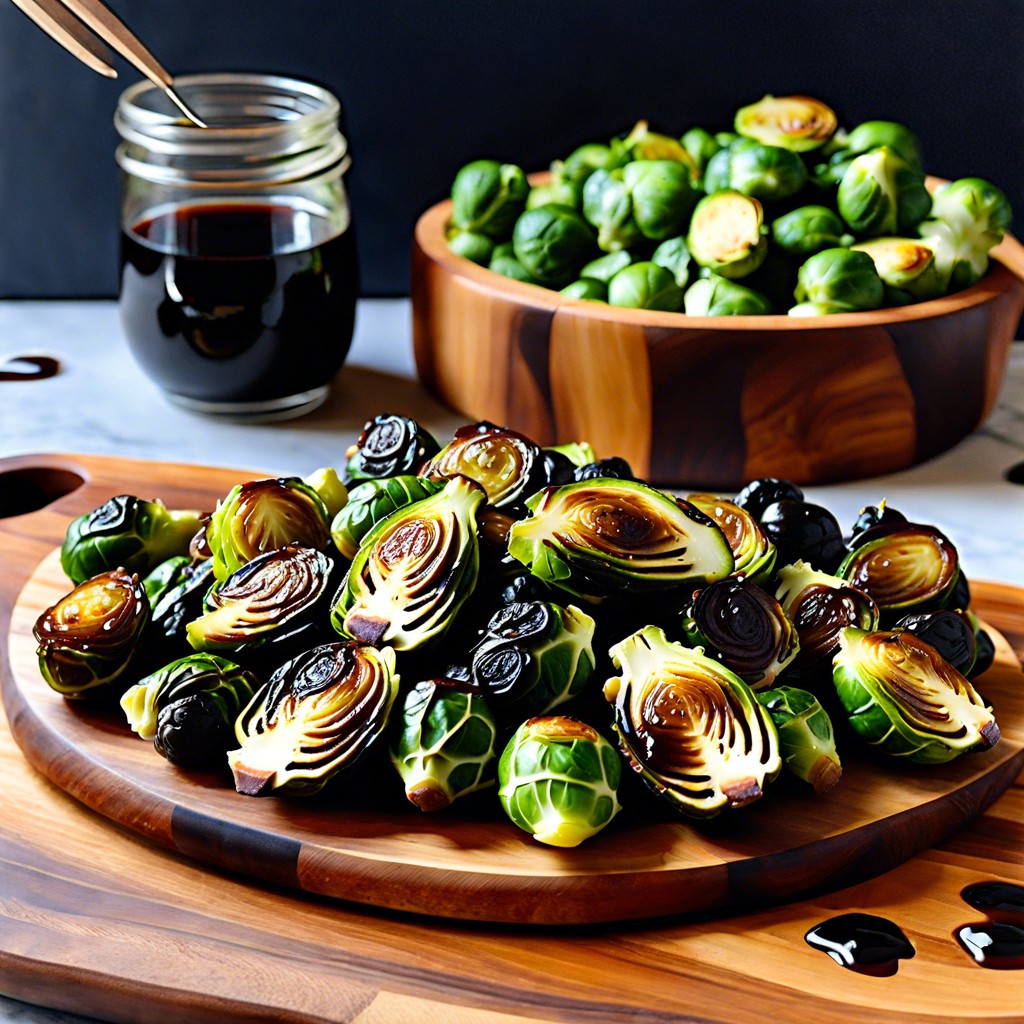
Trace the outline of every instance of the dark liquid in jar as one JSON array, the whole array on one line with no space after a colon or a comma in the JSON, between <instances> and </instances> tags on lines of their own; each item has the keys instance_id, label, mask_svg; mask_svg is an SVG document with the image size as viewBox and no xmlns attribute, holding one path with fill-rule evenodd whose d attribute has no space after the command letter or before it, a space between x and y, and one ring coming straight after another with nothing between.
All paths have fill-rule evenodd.
<instances>
[{"instance_id":1,"label":"dark liquid in jar","mask_svg":"<svg viewBox=\"0 0 1024 1024\"><path fill-rule=\"evenodd\" d=\"M352 229L333 235L325 218L302 208L270 203L222 203L175 207L142 220L122 234L120 314L129 345L146 373L170 393L197 400L215 402L257 402L291 396L326 385L341 366L351 343L358 289L357 257Z\"/></svg>"}]
</instances>

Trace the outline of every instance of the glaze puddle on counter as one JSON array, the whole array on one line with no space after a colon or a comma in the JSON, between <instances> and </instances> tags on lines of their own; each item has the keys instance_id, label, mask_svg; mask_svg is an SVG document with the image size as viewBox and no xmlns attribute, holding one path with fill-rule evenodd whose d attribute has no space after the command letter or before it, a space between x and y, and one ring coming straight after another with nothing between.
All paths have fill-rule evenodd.
<instances>
[{"instance_id":1,"label":"glaze puddle on counter","mask_svg":"<svg viewBox=\"0 0 1024 1024\"><path fill-rule=\"evenodd\" d=\"M1024 970L1024 887L1007 882L989 881L968 885L961 892L961 898L970 906L987 914L989 921L962 925L954 930L953 935L959 945L981 967L999 970Z\"/></svg>"},{"instance_id":2,"label":"glaze puddle on counter","mask_svg":"<svg viewBox=\"0 0 1024 1024\"><path fill-rule=\"evenodd\" d=\"M47 356L13 356L0 365L0 382L28 381L51 378L60 372L61 366L58 360Z\"/></svg>"},{"instance_id":3,"label":"glaze puddle on counter","mask_svg":"<svg viewBox=\"0 0 1024 1024\"><path fill-rule=\"evenodd\" d=\"M888 919L874 915L853 912L836 916L821 923L805 933L805 942L824 952L842 967L861 974L877 977L887 977L897 974L900 959L912 959L915 954L915 949L898 926Z\"/></svg>"}]
</instances>

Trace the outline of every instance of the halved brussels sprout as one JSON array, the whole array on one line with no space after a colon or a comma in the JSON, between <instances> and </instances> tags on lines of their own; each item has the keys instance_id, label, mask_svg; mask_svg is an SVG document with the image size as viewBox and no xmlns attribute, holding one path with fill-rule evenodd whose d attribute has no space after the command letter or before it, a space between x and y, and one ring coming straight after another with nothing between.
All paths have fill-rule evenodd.
<instances>
[{"instance_id":1,"label":"halved brussels sprout","mask_svg":"<svg viewBox=\"0 0 1024 1024\"><path fill-rule=\"evenodd\" d=\"M348 502L348 489L333 467L321 467L304 478L304 482L314 490L325 504L329 519L333 519Z\"/></svg>"},{"instance_id":2,"label":"halved brussels sprout","mask_svg":"<svg viewBox=\"0 0 1024 1024\"><path fill-rule=\"evenodd\" d=\"M539 842L556 847L575 847L607 826L621 808L616 795L621 775L621 761L614 747L592 727L577 719L564 716L531 718L521 725L502 753L499 764L499 794L503 808L512 821Z\"/></svg>"},{"instance_id":3,"label":"halved brussels sprout","mask_svg":"<svg viewBox=\"0 0 1024 1024\"><path fill-rule=\"evenodd\" d=\"M672 272L652 261L642 261L631 264L612 277L607 286L607 302L613 306L659 310L674 312L682 308L683 294Z\"/></svg>"},{"instance_id":4,"label":"halved brussels sprout","mask_svg":"<svg viewBox=\"0 0 1024 1024\"><path fill-rule=\"evenodd\" d=\"M735 562L733 574L760 585L765 584L772 575L776 559L776 549L758 522L751 513L734 502L712 494L698 493L687 495L687 501L717 523L723 533L733 553Z\"/></svg>"},{"instance_id":5,"label":"halved brussels sprout","mask_svg":"<svg viewBox=\"0 0 1024 1024\"><path fill-rule=\"evenodd\" d=\"M763 221L763 208L758 200L735 191L726 190L714 193L701 199L693 213L686 241L691 255L698 264L723 277L735 279L745 276L761 265L767 253L768 241Z\"/></svg>"},{"instance_id":6,"label":"halved brussels sprout","mask_svg":"<svg viewBox=\"0 0 1024 1024\"><path fill-rule=\"evenodd\" d=\"M407 695L403 704L399 736L391 758L404 783L407 798L423 812L436 811L449 806L455 799L495 784L497 726L484 698L467 687L447 679L440 678L419 682Z\"/></svg>"},{"instance_id":7,"label":"halved brussels sprout","mask_svg":"<svg viewBox=\"0 0 1024 1024\"><path fill-rule=\"evenodd\" d=\"M841 763L836 748L832 723L827 713L813 694L793 687L781 686L757 693L757 699L768 711L778 731L784 767L799 778L811 784L818 795L825 795L837 784L842 773Z\"/></svg>"},{"instance_id":8,"label":"halved brussels sprout","mask_svg":"<svg viewBox=\"0 0 1024 1024\"><path fill-rule=\"evenodd\" d=\"M330 778L354 763L382 734L398 691L399 677L395 671L395 652L389 648L379 650L353 642L338 642L312 648L281 666L255 695L236 720L235 737L240 747L227 753L237 792L251 796L275 792L309 794L320 790Z\"/></svg>"},{"instance_id":9,"label":"halved brussels sprout","mask_svg":"<svg viewBox=\"0 0 1024 1024\"><path fill-rule=\"evenodd\" d=\"M948 664L935 650L908 630L866 631L849 627L841 633L841 647L834 660L833 674L836 690L854 730L869 743L892 755L927 764L943 763L966 751L991 748L1001 736L993 714L968 680Z\"/></svg>"},{"instance_id":10,"label":"halved brussels sprout","mask_svg":"<svg viewBox=\"0 0 1024 1024\"><path fill-rule=\"evenodd\" d=\"M523 211L529 189L528 181L522 169L512 164L503 164L494 160L480 159L463 166L456 175L452 187L452 222L457 228L498 239L508 236L517 218Z\"/></svg>"},{"instance_id":11,"label":"halved brussels sprout","mask_svg":"<svg viewBox=\"0 0 1024 1024\"><path fill-rule=\"evenodd\" d=\"M715 274L710 274L693 282L686 291L684 298L685 313L690 316L768 315L774 312L771 302L765 296L753 289Z\"/></svg>"},{"instance_id":12,"label":"halved brussels sprout","mask_svg":"<svg viewBox=\"0 0 1024 1024\"><path fill-rule=\"evenodd\" d=\"M776 201L795 195L807 182L807 169L803 161L796 153L780 147L762 144L749 139L743 139L716 154L709 162L705 172L704 185L709 194L729 188L762 201Z\"/></svg>"},{"instance_id":13,"label":"halved brussels sprout","mask_svg":"<svg viewBox=\"0 0 1024 1024\"><path fill-rule=\"evenodd\" d=\"M735 115L734 127L737 133L768 145L780 147L795 152L805 152L821 147L830 139L837 129L837 119L833 110L821 101L810 97L797 95L780 97L767 95L755 103L740 108Z\"/></svg>"},{"instance_id":14,"label":"halved brussels sprout","mask_svg":"<svg viewBox=\"0 0 1024 1024\"><path fill-rule=\"evenodd\" d=\"M68 698L88 698L124 674L141 648L140 641L150 614L149 603L143 586L137 574L118 568L85 580L38 617L33 629L41 673L51 688Z\"/></svg>"},{"instance_id":15,"label":"halved brussels sprout","mask_svg":"<svg viewBox=\"0 0 1024 1024\"><path fill-rule=\"evenodd\" d=\"M643 160L670 160L685 165L692 180L699 178L699 170L692 156L680 140L663 134L651 131L647 120L639 120L622 142L632 161Z\"/></svg>"},{"instance_id":16,"label":"halved brussels sprout","mask_svg":"<svg viewBox=\"0 0 1024 1024\"><path fill-rule=\"evenodd\" d=\"M937 268L935 253L928 245L916 240L904 238L887 237L874 239L851 246L852 251L866 252L874 262L877 273L885 285L906 293L910 301L922 301L938 297L944 292L945 283Z\"/></svg>"},{"instance_id":17,"label":"halved brussels sprout","mask_svg":"<svg viewBox=\"0 0 1024 1024\"><path fill-rule=\"evenodd\" d=\"M325 504L314 489L298 478L288 478L255 480L236 486L219 502L207 525L207 537L213 556L213 572L218 581L224 580L252 559L290 544L326 551L330 541L330 521Z\"/></svg>"},{"instance_id":18,"label":"halved brussels sprout","mask_svg":"<svg viewBox=\"0 0 1024 1024\"><path fill-rule=\"evenodd\" d=\"M647 626L611 648L610 656L622 675L610 678L604 686L604 697L614 705L616 730L622 749L646 784L681 812L698 817L710 817L727 807L741 807L761 797L766 784L778 774L781 764L777 731L767 711L759 704L750 688L734 673L698 649L693 650L668 641L660 627Z\"/></svg>"},{"instance_id":19,"label":"halved brussels sprout","mask_svg":"<svg viewBox=\"0 0 1024 1024\"><path fill-rule=\"evenodd\" d=\"M727 576L734 569L734 557L720 528L699 510L685 502L677 502L661 492L637 481L603 478L544 489L526 502L532 515L515 523L510 532L509 553L539 578L577 596L598 599L614 592L665 589L689 582L707 582Z\"/></svg>"},{"instance_id":20,"label":"halved brussels sprout","mask_svg":"<svg viewBox=\"0 0 1024 1024\"><path fill-rule=\"evenodd\" d=\"M798 304L806 301L818 304L839 304L852 310L867 310L879 308L885 300L885 289L872 258L866 253L838 247L823 250L808 258L798 271L797 285L794 294Z\"/></svg>"},{"instance_id":21,"label":"halved brussels sprout","mask_svg":"<svg viewBox=\"0 0 1024 1024\"><path fill-rule=\"evenodd\" d=\"M883 146L856 157L849 165L839 184L836 202L840 215L854 233L863 236L895 236L914 228L927 217L932 207L932 199L920 175L892 150Z\"/></svg>"},{"instance_id":22,"label":"halved brussels sprout","mask_svg":"<svg viewBox=\"0 0 1024 1024\"><path fill-rule=\"evenodd\" d=\"M797 656L800 645L797 631L777 600L755 583L744 580L723 580L708 585L697 592L684 617L682 627L692 645L703 649L705 654L718 660L755 690L772 685L777 677Z\"/></svg>"},{"instance_id":23,"label":"halved brussels sprout","mask_svg":"<svg viewBox=\"0 0 1024 1024\"><path fill-rule=\"evenodd\" d=\"M597 457L595 452L589 442L569 442L544 448L544 452L555 452L566 457L574 467L581 467L594 462Z\"/></svg>"},{"instance_id":24,"label":"halved brussels sprout","mask_svg":"<svg viewBox=\"0 0 1024 1024\"><path fill-rule=\"evenodd\" d=\"M771 226L771 236L775 244L786 253L796 256L807 257L825 249L843 247L853 241L841 219L835 211L820 205L806 205L790 211L774 220Z\"/></svg>"},{"instance_id":25,"label":"halved brussels sprout","mask_svg":"<svg viewBox=\"0 0 1024 1024\"><path fill-rule=\"evenodd\" d=\"M355 444L348 449L346 471L348 478L356 481L386 478L407 474L417 474L423 465L439 451L439 443L415 419L394 414L381 414L366 422Z\"/></svg>"},{"instance_id":26,"label":"halved brussels sprout","mask_svg":"<svg viewBox=\"0 0 1024 1024\"><path fill-rule=\"evenodd\" d=\"M479 544L476 525L476 514L487 498L483 487L466 477L456 476L436 494L400 509L377 524L364 538L334 602L330 620L337 633L378 646L386 643L400 651L417 648L445 631L476 584L479 566Z\"/></svg>"},{"instance_id":27,"label":"halved brussels sprout","mask_svg":"<svg viewBox=\"0 0 1024 1024\"><path fill-rule=\"evenodd\" d=\"M104 572L119 568L145 575L170 557L188 554L190 541L203 524L203 514L197 511L168 509L160 501L146 501L131 495L119 495L72 521L67 530L61 549L61 566L68 578L76 585Z\"/></svg>"},{"instance_id":28,"label":"halved brussels sprout","mask_svg":"<svg viewBox=\"0 0 1024 1024\"><path fill-rule=\"evenodd\" d=\"M919 143L915 135L903 125L895 122L880 120L875 120L861 123L846 135L843 148L847 155L856 156L884 146L898 154L911 168L915 173L923 176L923 166Z\"/></svg>"},{"instance_id":29,"label":"halved brussels sprout","mask_svg":"<svg viewBox=\"0 0 1024 1024\"><path fill-rule=\"evenodd\" d=\"M589 225L573 207L556 204L548 204L525 212L515 223L512 239L515 258L534 281L551 288L563 287L577 278L581 266L596 255L597 242Z\"/></svg>"}]
</instances>

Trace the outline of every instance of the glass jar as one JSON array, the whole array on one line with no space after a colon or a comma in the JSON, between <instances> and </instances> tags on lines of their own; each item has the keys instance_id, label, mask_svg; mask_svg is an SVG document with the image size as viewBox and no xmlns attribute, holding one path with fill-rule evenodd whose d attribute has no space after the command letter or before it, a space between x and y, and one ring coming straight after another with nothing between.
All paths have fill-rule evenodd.
<instances>
[{"instance_id":1,"label":"glass jar","mask_svg":"<svg viewBox=\"0 0 1024 1024\"><path fill-rule=\"evenodd\" d=\"M209 127L201 128L184 119L160 89L145 80L127 89L120 98L114 123L122 139L115 156L122 171L120 316L129 347L142 369L175 403L199 412L232 419L265 420L298 416L320 405L351 344L358 287L357 256L344 177L350 163L346 140L339 129L340 102L322 86L275 75L222 73L181 76L174 87Z\"/></svg>"}]
</instances>

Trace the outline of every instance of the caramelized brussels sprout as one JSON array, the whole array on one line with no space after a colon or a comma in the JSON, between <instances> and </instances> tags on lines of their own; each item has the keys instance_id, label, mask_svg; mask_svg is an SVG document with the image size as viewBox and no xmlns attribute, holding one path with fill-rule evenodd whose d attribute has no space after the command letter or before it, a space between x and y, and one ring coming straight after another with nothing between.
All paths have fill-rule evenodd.
<instances>
[{"instance_id":1,"label":"caramelized brussels sprout","mask_svg":"<svg viewBox=\"0 0 1024 1024\"><path fill-rule=\"evenodd\" d=\"M215 582L212 557L202 562L190 565L179 582L151 601L151 617L146 629L143 656L145 664L155 669L164 666L178 657L183 649L187 649L187 624L202 615L204 598Z\"/></svg>"},{"instance_id":2,"label":"caramelized brussels sprout","mask_svg":"<svg viewBox=\"0 0 1024 1024\"><path fill-rule=\"evenodd\" d=\"M527 503L532 515L515 523L510 532L509 553L539 578L577 596L598 599L614 592L666 589L687 582L707 582L727 576L735 567L732 553L720 528L700 511L686 502L676 502L661 492L638 482L606 478L582 481L538 492Z\"/></svg>"},{"instance_id":3,"label":"caramelized brussels sprout","mask_svg":"<svg viewBox=\"0 0 1024 1024\"><path fill-rule=\"evenodd\" d=\"M970 677L975 662L977 647L976 630L971 618L965 611L941 609L936 611L911 613L898 619L893 628L908 630L930 645L954 668L963 675Z\"/></svg>"},{"instance_id":4,"label":"caramelized brussels sprout","mask_svg":"<svg viewBox=\"0 0 1024 1024\"><path fill-rule=\"evenodd\" d=\"M838 782L842 773L841 763L836 749L832 721L814 694L793 687L781 686L757 693L757 699L770 714L779 734L783 767L802 780L811 784L818 795L826 795Z\"/></svg>"},{"instance_id":5,"label":"caramelized brussels sprout","mask_svg":"<svg viewBox=\"0 0 1024 1024\"><path fill-rule=\"evenodd\" d=\"M794 152L777 146L765 145L749 139L742 139L714 155L707 165L704 180L705 189L711 194L728 188L763 201L776 201L795 195L807 182L807 169L802 159Z\"/></svg>"},{"instance_id":6,"label":"caramelized brussels sprout","mask_svg":"<svg viewBox=\"0 0 1024 1024\"><path fill-rule=\"evenodd\" d=\"M761 797L765 786L781 769L778 734L768 712L757 701L751 689L737 675L701 652L668 641L662 629L649 625L611 648L610 655L621 675L610 678L604 688L605 698L614 705L615 729L623 751L646 784L678 810L697 817L710 817L727 807L741 807Z\"/></svg>"},{"instance_id":7,"label":"caramelized brussels sprout","mask_svg":"<svg viewBox=\"0 0 1024 1024\"><path fill-rule=\"evenodd\" d=\"M841 634L841 647L834 660L833 675L837 693L847 713L851 726L865 741L892 755L927 764L947 762L965 751L991 748L1001 736L993 714L968 680L949 665L935 650L908 630L866 631L848 626Z\"/></svg>"},{"instance_id":8,"label":"caramelized brussels sprout","mask_svg":"<svg viewBox=\"0 0 1024 1024\"><path fill-rule=\"evenodd\" d=\"M684 307L687 315L695 316L769 315L774 311L768 298L753 289L715 274L710 274L695 281L687 290L684 297Z\"/></svg>"},{"instance_id":9,"label":"caramelized brussels sprout","mask_svg":"<svg viewBox=\"0 0 1024 1024\"><path fill-rule=\"evenodd\" d=\"M861 509L858 517L851 530L850 548L857 546L857 539L871 528L881 524L889 524L897 522L906 522L906 517L896 509L888 505L884 498L877 506L866 506Z\"/></svg>"},{"instance_id":10,"label":"caramelized brussels sprout","mask_svg":"<svg viewBox=\"0 0 1024 1024\"><path fill-rule=\"evenodd\" d=\"M945 283L937 268L934 251L927 245L913 239L886 237L874 239L851 246L852 251L866 252L874 262L877 273L887 287L906 294L906 302L923 301L940 296L945 291ZM888 296L891 302L894 297L891 291Z\"/></svg>"},{"instance_id":11,"label":"caramelized brussels sprout","mask_svg":"<svg viewBox=\"0 0 1024 1024\"><path fill-rule=\"evenodd\" d=\"M119 495L74 520L69 526L61 548L61 566L68 578L76 585L104 572L120 567L143 576L171 557L188 554L190 541L202 525L203 515L197 511L168 509L160 501L146 501L130 495Z\"/></svg>"},{"instance_id":12,"label":"caramelized brussels sprout","mask_svg":"<svg viewBox=\"0 0 1024 1024\"><path fill-rule=\"evenodd\" d=\"M767 233L763 221L763 208L758 200L736 191L727 190L704 196L694 210L686 240L689 251L696 263L723 277L733 279L742 278L759 267L767 255L768 245Z\"/></svg>"},{"instance_id":13,"label":"caramelized brussels sprout","mask_svg":"<svg viewBox=\"0 0 1024 1024\"><path fill-rule=\"evenodd\" d=\"M823 250L808 258L799 269L794 294L798 304L805 301L823 304L837 303L853 311L879 308L885 300L885 290L871 257L866 253L838 247Z\"/></svg>"},{"instance_id":14,"label":"caramelized brussels sprout","mask_svg":"<svg viewBox=\"0 0 1024 1024\"><path fill-rule=\"evenodd\" d=\"M257 556L291 544L325 551L330 543L330 521L325 504L314 489L298 478L288 478L255 480L236 486L218 504L207 527L207 536L213 556L213 572L218 581L224 580Z\"/></svg>"},{"instance_id":15,"label":"caramelized brussels sprout","mask_svg":"<svg viewBox=\"0 0 1024 1024\"><path fill-rule=\"evenodd\" d=\"M776 560L776 550L763 529L751 513L734 502L711 494L698 493L688 495L686 500L714 521L722 531L733 553L735 563L733 574L763 586L772 575Z\"/></svg>"},{"instance_id":16,"label":"caramelized brussels sprout","mask_svg":"<svg viewBox=\"0 0 1024 1024\"><path fill-rule=\"evenodd\" d=\"M389 648L379 650L353 642L337 642L312 648L281 666L257 692L236 720L235 737L240 747L227 753L237 792L252 796L276 792L308 794L318 791L337 773L350 766L383 734L398 688L394 651Z\"/></svg>"},{"instance_id":17,"label":"caramelized brussels sprout","mask_svg":"<svg viewBox=\"0 0 1024 1024\"><path fill-rule=\"evenodd\" d=\"M607 286L607 302L613 306L659 310L674 312L682 309L683 299L682 290L676 282L672 272L652 261L635 262L612 277Z\"/></svg>"},{"instance_id":18,"label":"caramelized brussels sprout","mask_svg":"<svg viewBox=\"0 0 1024 1024\"><path fill-rule=\"evenodd\" d=\"M193 563L191 558L186 555L172 557L161 563L143 578L143 584L150 607L154 608L159 601L183 582L188 579Z\"/></svg>"},{"instance_id":19,"label":"caramelized brussels sprout","mask_svg":"<svg viewBox=\"0 0 1024 1024\"><path fill-rule=\"evenodd\" d=\"M718 660L755 690L772 685L779 674L796 658L800 645L797 631L777 600L756 584L745 580L722 580L708 585L697 592L683 620L683 629L692 645L703 649L705 654Z\"/></svg>"},{"instance_id":20,"label":"caramelized brussels sprout","mask_svg":"<svg viewBox=\"0 0 1024 1024\"><path fill-rule=\"evenodd\" d=\"M819 100L800 95L780 97L767 95L755 103L740 108L735 115L734 127L737 133L771 146L779 147L798 153L821 148L837 130L837 119L833 110Z\"/></svg>"},{"instance_id":21,"label":"caramelized brussels sprout","mask_svg":"<svg viewBox=\"0 0 1024 1024\"><path fill-rule=\"evenodd\" d=\"M574 480L581 481L603 478L610 478L630 480L636 479L632 469L628 463L620 457L613 456L583 464L577 467L574 473Z\"/></svg>"},{"instance_id":22,"label":"caramelized brussels sprout","mask_svg":"<svg viewBox=\"0 0 1024 1024\"><path fill-rule=\"evenodd\" d=\"M150 615L150 609L144 588L137 574L117 568L85 580L38 617L33 629L41 673L50 687L67 698L88 698L124 674L140 649L140 639Z\"/></svg>"},{"instance_id":23,"label":"caramelized brussels sprout","mask_svg":"<svg viewBox=\"0 0 1024 1024\"><path fill-rule=\"evenodd\" d=\"M553 288L563 287L576 279L581 266L596 255L596 240L590 226L573 207L549 204L525 212L515 223L512 239L515 258L535 282Z\"/></svg>"},{"instance_id":24,"label":"caramelized brussels sprout","mask_svg":"<svg viewBox=\"0 0 1024 1024\"><path fill-rule=\"evenodd\" d=\"M545 452L554 452L567 458L573 467L581 467L593 463L597 457L591 445L587 442L569 442L564 444L556 445L544 449Z\"/></svg>"},{"instance_id":25,"label":"caramelized brussels sprout","mask_svg":"<svg viewBox=\"0 0 1024 1024\"><path fill-rule=\"evenodd\" d=\"M782 500L764 509L760 518L761 526L768 540L777 548L777 563L784 565L802 560L828 572L835 571L847 553L843 541L841 528L833 513L824 507L805 500Z\"/></svg>"},{"instance_id":26,"label":"caramelized brussels sprout","mask_svg":"<svg viewBox=\"0 0 1024 1024\"><path fill-rule=\"evenodd\" d=\"M437 441L413 419L393 414L377 415L365 424L355 444L347 452L346 473L351 481L388 478L405 474L417 474L423 465L440 450Z\"/></svg>"},{"instance_id":27,"label":"caramelized brussels sprout","mask_svg":"<svg viewBox=\"0 0 1024 1024\"><path fill-rule=\"evenodd\" d=\"M380 522L365 536L334 602L330 620L337 633L375 645L388 644L398 650L414 649L445 632L476 583L479 566L479 545L476 526L476 514L487 498L483 487L464 476L453 477L439 493L406 506Z\"/></svg>"},{"instance_id":28,"label":"caramelized brussels sprout","mask_svg":"<svg viewBox=\"0 0 1024 1024\"><path fill-rule=\"evenodd\" d=\"M501 804L511 821L539 842L556 847L575 847L607 826L620 810L617 791L621 776L621 760L613 746L592 727L577 719L564 716L550 716L530 719L521 725L502 753L498 768Z\"/></svg>"},{"instance_id":29,"label":"caramelized brussels sprout","mask_svg":"<svg viewBox=\"0 0 1024 1024\"><path fill-rule=\"evenodd\" d=\"M843 247L853 241L841 219L835 211L820 205L806 205L790 211L774 220L771 226L771 236L776 246L790 255L807 257L825 249Z\"/></svg>"},{"instance_id":30,"label":"caramelized brussels sprout","mask_svg":"<svg viewBox=\"0 0 1024 1024\"><path fill-rule=\"evenodd\" d=\"M455 799L494 784L496 780L496 750L497 726L484 698L467 687L447 679L440 678L419 682L407 695L403 704L399 736L391 758L404 783L407 798L423 812L435 811L450 806Z\"/></svg>"},{"instance_id":31,"label":"caramelized brussels sprout","mask_svg":"<svg viewBox=\"0 0 1024 1024\"><path fill-rule=\"evenodd\" d=\"M883 146L856 157L849 165L839 184L836 201L840 215L854 233L863 236L894 236L913 229L927 217L932 207L932 199L921 178L895 151Z\"/></svg>"},{"instance_id":32,"label":"caramelized brussels sprout","mask_svg":"<svg viewBox=\"0 0 1024 1024\"><path fill-rule=\"evenodd\" d=\"M463 231L481 234L492 239L501 239L508 236L517 218L523 211L530 186L522 169L512 164L503 164L494 160L482 159L471 162L460 169L454 180L451 193L453 225Z\"/></svg>"},{"instance_id":33,"label":"caramelized brussels sprout","mask_svg":"<svg viewBox=\"0 0 1024 1024\"><path fill-rule=\"evenodd\" d=\"M787 500L803 501L804 492L790 480L769 477L755 479L746 484L734 498L734 503L751 514L759 522L766 508L777 502Z\"/></svg>"}]
</instances>

